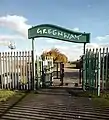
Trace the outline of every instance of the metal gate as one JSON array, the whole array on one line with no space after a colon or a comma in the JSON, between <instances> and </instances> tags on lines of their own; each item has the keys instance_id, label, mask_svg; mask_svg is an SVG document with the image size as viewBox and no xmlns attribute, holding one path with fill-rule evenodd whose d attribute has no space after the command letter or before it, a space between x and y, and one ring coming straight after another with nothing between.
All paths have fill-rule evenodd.
<instances>
[{"instance_id":1,"label":"metal gate","mask_svg":"<svg viewBox=\"0 0 109 120\"><path fill-rule=\"evenodd\" d=\"M54 62L54 66L53 79L56 80L54 79L59 79L61 83L59 84L62 85L63 85L64 71L64 63L62 62Z\"/></svg>"},{"instance_id":2,"label":"metal gate","mask_svg":"<svg viewBox=\"0 0 109 120\"><path fill-rule=\"evenodd\" d=\"M49 87L53 85L53 81L56 79L60 79L61 83L62 86L63 84L64 70L64 66L62 65L65 65L61 62L53 62L53 58L51 57L46 57L42 59L40 56L39 58L37 58L36 66L37 70L36 68L36 74L37 88L44 88Z\"/></svg>"},{"instance_id":3,"label":"metal gate","mask_svg":"<svg viewBox=\"0 0 109 120\"><path fill-rule=\"evenodd\" d=\"M36 84L37 88L45 88L51 86L53 81L53 58L49 57L51 58L47 57L43 58L43 60L40 56L39 59L37 56L36 69Z\"/></svg>"},{"instance_id":4,"label":"metal gate","mask_svg":"<svg viewBox=\"0 0 109 120\"><path fill-rule=\"evenodd\" d=\"M100 95L100 90L104 90L109 89L109 64L108 47L107 49L103 48L102 50L101 47L98 51L98 49L94 50L93 48L93 50L89 49L91 50L86 50L86 54L83 57L83 89L85 90L89 89L87 90L97 90L98 95Z\"/></svg>"}]
</instances>

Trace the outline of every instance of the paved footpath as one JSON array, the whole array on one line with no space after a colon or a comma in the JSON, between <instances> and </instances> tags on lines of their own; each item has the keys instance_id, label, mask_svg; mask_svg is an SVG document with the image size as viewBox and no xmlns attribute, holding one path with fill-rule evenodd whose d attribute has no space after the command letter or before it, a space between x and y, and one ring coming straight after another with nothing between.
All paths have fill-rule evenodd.
<instances>
[{"instance_id":1,"label":"paved footpath","mask_svg":"<svg viewBox=\"0 0 109 120\"><path fill-rule=\"evenodd\" d=\"M94 109L92 106L91 100L87 99L89 98L84 98L76 97L76 95L70 94L69 90L67 90L63 88L61 89L58 88L54 89L44 89L37 92L39 93L34 93L32 92L30 93L26 96L18 103L8 110L1 116L0 120L109 120L109 114L108 109L103 112L98 108ZM0 108L0 111L2 111L3 107L5 107L9 105L7 104L3 104L5 105Z\"/></svg>"},{"instance_id":2,"label":"paved footpath","mask_svg":"<svg viewBox=\"0 0 109 120\"><path fill-rule=\"evenodd\" d=\"M64 84L67 83L68 83L69 88L70 87L74 87L75 83L79 83L79 69L75 69L71 67L73 66L69 64L66 64L64 70Z\"/></svg>"}]
</instances>

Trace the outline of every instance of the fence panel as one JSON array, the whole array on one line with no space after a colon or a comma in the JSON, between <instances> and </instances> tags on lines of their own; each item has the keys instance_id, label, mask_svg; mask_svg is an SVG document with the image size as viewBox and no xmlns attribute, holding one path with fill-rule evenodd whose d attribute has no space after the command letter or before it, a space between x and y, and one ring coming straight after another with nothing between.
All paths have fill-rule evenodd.
<instances>
[{"instance_id":1,"label":"fence panel","mask_svg":"<svg viewBox=\"0 0 109 120\"><path fill-rule=\"evenodd\" d=\"M32 88L30 86L31 82L31 62L32 62L30 51L24 51L26 52L22 51L23 52L19 51L20 52L0 52L0 88L3 89L13 89L24 90L28 90Z\"/></svg>"},{"instance_id":2,"label":"fence panel","mask_svg":"<svg viewBox=\"0 0 109 120\"><path fill-rule=\"evenodd\" d=\"M86 84L83 84L83 88L84 86L86 90L88 84L89 91L90 90L97 90L99 96L100 89L101 90L105 90L109 89L109 57L108 48L103 48L101 49L102 48L94 50L88 49L86 50L86 54L84 56L83 65L85 70L83 72L83 83L84 83Z\"/></svg>"},{"instance_id":3,"label":"fence panel","mask_svg":"<svg viewBox=\"0 0 109 120\"><path fill-rule=\"evenodd\" d=\"M35 67L36 71L36 75L34 80L32 80L33 76L32 78L32 58L31 51L18 51L16 52L0 52L0 88L3 89L8 89L25 90L35 90L36 88L47 87L51 86L53 82L53 79L55 79L55 77L61 80L62 80L62 73L64 72L63 70L62 63L53 63L53 58L51 57L46 57L43 59L40 57L36 59L36 65ZM32 83L32 82L34 82L34 87ZM55 65L57 66L54 66Z\"/></svg>"}]
</instances>

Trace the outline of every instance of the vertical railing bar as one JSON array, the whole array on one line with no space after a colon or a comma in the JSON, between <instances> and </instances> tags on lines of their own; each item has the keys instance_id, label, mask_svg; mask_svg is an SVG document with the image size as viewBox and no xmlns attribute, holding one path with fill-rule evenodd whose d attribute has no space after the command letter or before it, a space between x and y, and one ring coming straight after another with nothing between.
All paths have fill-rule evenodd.
<instances>
[{"instance_id":1,"label":"vertical railing bar","mask_svg":"<svg viewBox=\"0 0 109 120\"><path fill-rule=\"evenodd\" d=\"M24 54L24 50L22 53L22 60L23 66L22 64L23 70L22 68L23 72L22 70L23 76L23 80L22 78L23 84L23 89L25 89L25 61Z\"/></svg>"},{"instance_id":2,"label":"vertical railing bar","mask_svg":"<svg viewBox=\"0 0 109 120\"><path fill-rule=\"evenodd\" d=\"M40 62L38 55L37 58L37 82L38 84L37 88L41 87L40 86L40 81L41 83L40 79L41 80L40 76L41 78L40 73L40 69L39 60ZM36 88L35 87L35 89L36 89Z\"/></svg>"},{"instance_id":3,"label":"vertical railing bar","mask_svg":"<svg viewBox=\"0 0 109 120\"><path fill-rule=\"evenodd\" d=\"M102 80L102 90L104 90L104 58L105 48L103 48L102 61L101 65L102 69L101 67L102 74L101 72Z\"/></svg>"},{"instance_id":4,"label":"vertical railing bar","mask_svg":"<svg viewBox=\"0 0 109 120\"><path fill-rule=\"evenodd\" d=\"M34 54L33 56L33 51L31 51L31 56L32 54L31 60L31 64L32 62L31 67L31 90L33 90L33 82L34 78L33 80L34 76L34 56L33 58Z\"/></svg>"},{"instance_id":5,"label":"vertical railing bar","mask_svg":"<svg viewBox=\"0 0 109 120\"><path fill-rule=\"evenodd\" d=\"M109 79L108 81L109 71L109 58L108 47L107 49L107 83L108 85ZM108 87L109 86L107 86L107 87Z\"/></svg>"},{"instance_id":6,"label":"vertical railing bar","mask_svg":"<svg viewBox=\"0 0 109 120\"><path fill-rule=\"evenodd\" d=\"M6 89L6 83L5 79L6 81L5 76L5 59L4 52L2 53L3 57L3 81L4 85L3 83L4 89Z\"/></svg>"},{"instance_id":7,"label":"vertical railing bar","mask_svg":"<svg viewBox=\"0 0 109 120\"><path fill-rule=\"evenodd\" d=\"M52 77L51 75L52 79L52 86L53 84L53 78L54 80L53 71L53 66L54 68L53 61L53 56L52 59L52 75L51 73Z\"/></svg>"},{"instance_id":8,"label":"vertical railing bar","mask_svg":"<svg viewBox=\"0 0 109 120\"><path fill-rule=\"evenodd\" d=\"M101 56L101 47L99 50L100 54L99 52L100 58L100 89L101 87L101 68L102 70L101 66L102 64L101 59L102 61Z\"/></svg>"},{"instance_id":9,"label":"vertical railing bar","mask_svg":"<svg viewBox=\"0 0 109 120\"><path fill-rule=\"evenodd\" d=\"M92 76L93 74L92 78L93 76L92 80L93 78L92 83L93 89L95 89L95 75L94 77L95 73L95 59L94 55L96 55L94 53L95 49L93 49L92 52L92 72L93 72Z\"/></svg>"},{"instance_id":10,"label":"vertical railing bar","mask_svg":"<svg viewBox=\"0 0 109 120\"><path fill-rule=\"evenodd\" d=\"M1 84L0 88L3 89L3 81L2 68L2 55L0 51L0 70L1 80Z\"/></svg>"},{"instance_id":11,"label":"vertical railing bar","mask_svg":"<svg viewBox=\"0 0 109 120\"><path fill-rule=\"evenodd\" d=\"M92 75L91 66L92 68L91 63L91 49L89 49L89 90L91 90L92 82L92 78L91 73Z\"/></svg>"},{"instance_id":12,"label":"vertical railing bar","mask_svg":"<svg viewBox=\"0 0 109 120\"><path fill-rule=\"evenodd\" d=\"M87 53L88 66L86 67L87 71L87 75L88 87L90 87L90 76L89 72L90 64L90 52L88 48Z\"/></svg>"},{"instance_id":13,"label":"vertical railing bar","mask_svg":"<svg viewBox=\"0 0 109 120\"><path fill-rule=\"evenodd\" d=\"M88 83L88 75L87 72L88 74L87 68L88 70L88 64L89 66L88 61L89 61L88 56L88 49L86 49L85 59L86 63L85 68L86 74L85 78L86 76L86 86Z\"/></svg>"},{"instance_id":14,"label":"vertical railing bar","mask_svg":"<svg viewBox=\"0 0 109 120\"><path fill-rule=\"evenodd\" d=\"M17 82L16 75L16 55L14 51L14 89L16 89Z\"/></svg>"},{"instance_id":15,"label":"vertical railing bar","mask_svg":"<svg viewBox=\"0 0 109 120\"><path fill-rule=\"evenodd\" d=\"M28 88L30 91L30 80L31 82L30 75L30 63L31 65L30 60L30 52L28 50Z\"/></svg>"},{"instance_id":16,"label":"vertical railing bar","mask_svg":"<svg viewBox=\"0 0 109 120\"><path fill-rule=\"evenodd\" d=\"M86 78L86 68L85 65L86 67L85 61L86 57L85 59L86 55L84 55L83 58L83 76L82 85L84 92L86 90L85 86Z\"/></svg>"},{"instance_id":17,"label":"vertical railing bar","mask_svg":"<svg viewBox=\"0 0 109 120\"><path fill-rule=\"evenodd\" d=\"M8 79L9 81L8 77L9 79L8 70L8 65L7 56L7 52L5 52L5 60L6 68L5 66L6 70L6 88L8 89L9 88L8 83L9 85Z\"/></svg>"},{"instance_id":18,"label":"vertical railing bar","mask_svg":"<svg viewBox=\"0 0 109 120\"><path fill-rule=\"evenodd\" d=\"M58 63L56 63L56 67L57 75L57 80L58 78Z\"/></svg>"},{"instance_id":19,"label":"vertical railing bar","mask_svg":"<svg viewBox=\"0 0 109 120\"><path fill-rule=\"evenodd\" d=\"M44 67L43 58L41 61L41 69L42 81L42 87L46 84L44 83L45 81L45 76L44 69L43 65Z\"/></svg>"},{"instance_id":20,"label":"vertical railing bar","mask_svg":"<svg viewBox=\"0 0 109 120\"><path fill-rule=\"evenodd\" d=\"M107 86L107 82L108 70L108 48L106 48L106 61L105 66L106 64L106 69L105 74L106 72L105 79L105 85ZM108 88L106 87L105 87L106 90Z\"/></svg>"},{"instance_id":21,"label":"vertical railing bar","mask_svg":"<svg viewBox=\"0 0 109 120\"><path fill-rule=\"evenodd\" d=\"M28 64L27 56L27 51L25 51L25 76L26 82L25 89L28 90L28 79L27 76L28 78L27 73L27 62Z\"/></svg>"},{"instance_id":22,"label":"vertical railing bar","mask_svg":"<svg viewBox=\"0 0 109 120\"><path fill-rule=\"evenodd\" d=\"M100 61L101 58L100 55L100 50L98 53L98 91L97 89L98 93L97 91L99 97L100 95L100 66L101 68L100 64L101 59Z\"/></svg>"},{"instance_id":23,"label":"vertical railing bar","mask_svg":"<svg viewBox=\"0 0 109 120\"><path fill-rule=\"evenodd\" d=\"M10 61L11 63L10 58L10 53L8 51L8 65L9 77L9 89L11 89L11 83L12 81L11 82L12 79L10 71L11 69Z\"/></svg>"},{"instance_id":24,"label":"vertical railing bar","mask_svg":"<svg viewBox=\"0 0 109 120\"><path fill-rule=\"evenodd\" d=\"M20 59L19 57L20 61L19 59L20 65L19 67L21 68L19 68L20 70L20 89L22 89L22 59L21 55L22 55L20 50L19 55Z\"/></svg>"},{"instance_id":25,"label":"vertical railing bar","mask_svg":"<svg viewBox=\"0 0 109 120\"><path fill-rule=\"evenodd\" d=\"M17 77L16 75L17 81L17 88L19 91L19 81L20 83L19 78L20 78L19 75L19 53L17 51L16 55L16 59L17 65L16 63L17 71L16 73Z\"/></svg>"},{"instance_id":26,"label":"vertical railing bar","mask_svg":"<svg viewBox=\"0 0 109 120\"><path fill-rule=\"evenodd\" d=\"M97 85L95 85L97 89L98 81L97 82L98 77L98 49L96 49L95 57L96 59L96 76L95 74L96 78L95 84Z\"/></svg>"},{"instance_id":27,"label":"vertical railing bar","mask_svg":"<svg viewBox=\"0 0 109 120\"><path fill-rule=\"evenodd\" d=\"M14 75L13 72L14 74L13 65L13 53L11 51L11 69L12 81L12 87L14 90Z\"/></svg>"}]
</instances>

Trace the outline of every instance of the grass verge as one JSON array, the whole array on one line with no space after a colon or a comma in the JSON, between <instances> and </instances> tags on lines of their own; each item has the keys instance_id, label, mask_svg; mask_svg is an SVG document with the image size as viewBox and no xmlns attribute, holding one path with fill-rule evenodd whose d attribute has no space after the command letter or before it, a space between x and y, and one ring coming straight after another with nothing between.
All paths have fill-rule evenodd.
<instances>
[{"instance_id":1,"label":"grass verge","mask_svg":"<svg viewBox=\"0 0 109 120\"><path fill-rule=\"evenodd\" d=\"M103 109L108 108L109 108L109 100L104 98L98 97L100 98L92 98L92 100L94 107L99 107Z\"/></svg>"},{"instance_id":2,"label":"grass verge","mask_svg":"<svg viewBox=\"0 0 109 120\"><path fill-rule=\"evenodd\" d=\"M86 91L87 92L82 92L77 95L80 97L90 97L94 106L95 107L99 107L103 109L105 108L109 108L109 92L102 92L98 98L97 94Z\"/></svg>"},{"instance_id":3,"label":"grass verge","mask_svg":"<svg viewBox=\"0 0 109 120\"><path fill-rule=\"evenodd\" d=\"M14 99L14 97L17 98L18 98L24 95L26 93L22 92L17 91L19 92L8 90L0 90L0 102L4 102L8 100L13 97Z\"/></svg>"},{"instance_id":4,"label":"grass verge","mask_svg":"<svg viewBox=\"0 0 109 120\"><path fill-rule=\"evenodd\" d=\"M103 92L99 95L101 96L99 97L96 95L93 97L92 98L94 106L99 107L103 109L105 108L109 108L109 92Z\"/></svg>"},{"instance_id":5,"label":"grass verge","mask_svg":"<svg viewBox=\"0 0 109 120\"><path fill-rule=\"evenodd\" d=\"M0 102L5 102L6 101L11 97L15 95L17 93L15 91L7 90L0 90Z\"/></svg>"}]
</instances>

